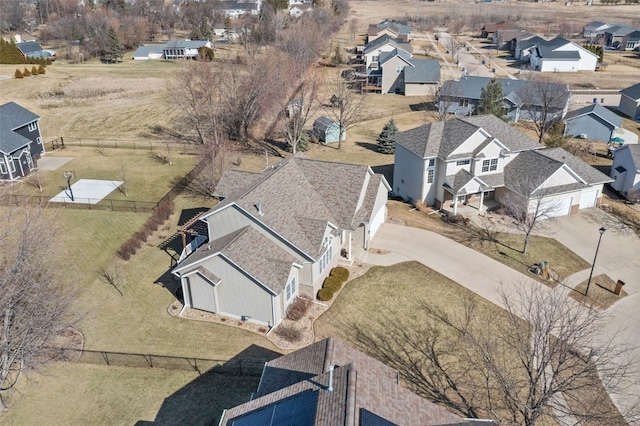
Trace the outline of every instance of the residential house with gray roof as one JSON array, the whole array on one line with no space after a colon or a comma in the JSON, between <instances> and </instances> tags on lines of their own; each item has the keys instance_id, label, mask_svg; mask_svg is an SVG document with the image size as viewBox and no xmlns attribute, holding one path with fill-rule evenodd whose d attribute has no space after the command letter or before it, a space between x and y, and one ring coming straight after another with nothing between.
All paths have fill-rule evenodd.
<instances>
[{"instance_id":1,"label":"residential house with gray roof","mask_svg":"<svg viewBox=\"0 0 640 426\"><path fill-rule=\"evenodd\" d=\"M506 118L511 121L516 122L520 119L529 120L536 116L543 107L549 111L549 121L561 120L568 111L571 96L568 85L559 83L546 83L541 87L535 81L495 78L502 85L503 99L503 106ZM439 91L439 108L451 114L466 116L475 113L480 102L482 92L493 79L489 77L466 76L457 81L453 80L445 81ZM553 96L553 101L551 106L548 97L544 99L540 95L540 89L558 94Z\"/></svg>"},{"instance_id":2,"label":"residential house with gray roof","mask_svg":"<svg viewBox=\"0 0 640 426\"><path fill-rule=\"evenodd\" d=\"M568 112L564 119L565 125L564 134L569 136L605 142L609 142L614 136L615 130L622 128L622 118L602 105L596 103Z\"/></svg>"},{"instance_id":3,"label":"residential house with gray roof","mask_svg":"<svg viewBox=\"0 0 640 426\"><path fill-rule=\"evenodd\" d=\"M598 56L575 43L561 37L557 37L551 40L539 41L530 50L529 60L530 68L542 72L566 72L589 71L595 71L598 60Z\"/></svg>"},{"instance_id":4,"label":"residential house with gray roof","mask_svg":"<svg viewBox=\"0 0 640 426\"><path fill-rule=\"evenodd\" d=\"M605 23L600 21L593 21L583 26L582 35L587 40L591 43L595 42L597 38L602 36L606 30L612 26L612 24Z\"/></svg>"},{"instance_id":5,"label":"residential house with gray roof","mask_svg":"<svg viewBox=\"0 0 640 426\"><path fill-rule=\"evenodd\" d=\"M162 57L167 60L178 59L194 59L198 57L198 49L202 47L212 48L211 42L208 40L169 40L162 49L163 54Z\"/></svg>"},{"instance_id":6,"label":"residential house with gray roof","mask_svg":"<svg viewBox=\"0 0 640 426\"><path fill-rule=\"evenodd\" d=\"M419 59L414 59L411 54L401 49L396 48L390 51L381 51L376 62L372 62L367 69L366 77L368 90L375 88L383 94L392 93L408 96L416 96L435 95L440 81L440 64L437 60Z\"/></svg>"},{"instance_id":7,"label":"residential house with gray roof","mask_svg":"<svg viewBox=\"0 0 640 426\"><path fill-rule=\"evenodd\" d=\"M39 126L40 116L13 102L9 102L0 106L0 180L15 181L30 174L37 167L37 161L45 150Z\"/></svg>"},{"instance_id":8,"label":"residential house with gray roof","mask_svg":"<svg viewBox=\"0 0 640 426\"><path fill-rule=\"evenodd\" d=\"M595 206L601 198L603 185L611 179L562 149L548 149L493 115L481 115L431 123L396 134L393 186L393 194L414 203L421 202L456 214L462 206L473 207L477 213L493 208L514 197L524 197L529 203L529 209L533 210L539 205L545 205L549 216L560 216L574 213L581 209Z\"/></svg>"},{"instance_id":9,"label":"residential house with gray roof","mask_svg":"<svg viewBox=\"0 0 640 426\"><path fill-rule=\"evenodd\" d=\"M367 32L367 42L371 42L385 35L390 36L404 43L408 43L411 36L411 28L409 25L391 20L386 20L376 24L369 24Z\"/></svg>"},{"instance_id":10,"label":"residential house with gray roof","mask_svg":"<svg viewBox=\"0 0 640 426\"><path fill-rule=\"evenodd\" d=\"M633 119L640 120L640 82L624 89L620 91L621 97L618 108L619 111Z\"/></svg>"},{"instance_id":11,"label":"residential house with gray roof","mask_svg":"<svg viewBox=\"0 0 640 426\"><path fill-rule=\"evenodd\" d=\"M386 218L386 201L390 187L383 176L375 173L367 166L312 160L300 154L260 173L225 171L214 192L224 200L199 218L207 224L209 240L190 253L185 252L172 272L181 282L185 306L275 327L284 317L290 303L299 295L314 298L324 279L341 256L346 261L352 261L368 249L369 243Z\"/></svg>"},{"instance_id":12,"label":"residential house with gray roof","mask_svg":"<svg viewBox=\"0 0 640 426\"><path fill-rule=\"evenodd\" d=\"M640 145L636 144L626 144L615 150L614 155L613 164L611 168L611 176L615 181L610 185L618 191L627 194L632 190L640 191Z\"/></svg>"},{"instance_id":13,"label":"residential house with gray roof","mask_svg":"<svg viewBox=\"0 0 640 426\"><path fill-rule=\"evenodd\" d=\"M604 41L605 45L620 50L634 50L640 43L639 39L640 37L640 27L633 27L625 25L613 25L604 31Z\"/></svg>"},{"instance_id":14,"label":"residential house with gray roof","mask_svg":"<svg viewBox=\"0 0 640 426\"><path fill-rule=\"evenodd\" d=\"M410 425L435 426L476 424L455 414L415 394L401 386L396 370L353 348L336 338L328 338L266 363L257 391L249 402L224 411L219 426L275 425L321 426L330 425ZM493 422L482 421L488 426Z\"/></svg>"}]
</instances>

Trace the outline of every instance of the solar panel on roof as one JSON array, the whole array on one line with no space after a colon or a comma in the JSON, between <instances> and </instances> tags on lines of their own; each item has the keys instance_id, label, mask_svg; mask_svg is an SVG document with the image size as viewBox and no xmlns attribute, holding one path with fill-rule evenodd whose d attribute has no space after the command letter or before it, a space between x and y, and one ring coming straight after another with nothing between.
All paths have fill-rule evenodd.
<instances>
[{"instance_id":1,"label":"solar panel on roof","mask_svg":"<svg viewBox=\"0 0 640 426\"><path fill-rule=\"evenodd\" d=\"M318 402L319 391L315 390L308 390L291 397L254 410L237 418L232 419L227 423L231 426L314 426Z\"/></svg>"}]
</instances>

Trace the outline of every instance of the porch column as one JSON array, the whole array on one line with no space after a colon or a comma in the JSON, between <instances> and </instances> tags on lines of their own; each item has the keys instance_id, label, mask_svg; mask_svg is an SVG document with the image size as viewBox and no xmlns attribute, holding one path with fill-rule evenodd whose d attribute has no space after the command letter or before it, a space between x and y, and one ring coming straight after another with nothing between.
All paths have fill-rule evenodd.
<instances>
[{"instance_id":1,"label":"porch column","mask_svg":"<svg viewBox=\"0 0 640 426\"><path fill-rule=\"evenodd\" d=\"M347 260L351 261L352 259L352 233L353 232L349 231L348 242L348 253Z\"/></svg>"},{"instance_id":2,"label":"porch column","mask_svg":"<svg viewBox=\"0 0 640 426\"><path fill-rule=\"evenodd\" d=\"M483 204L484 195L484 191L481 191L479 206L478 208L479 212L482 212Z\"/></svg>"},{"instance_id":3,"label":"porch column","mask_svg":"<svg viewBox=\"0 0 640 426\"><path fill-rule=\"evenodd\" d=\"M456 215L457 213L457 209L458 197L459 196L455 195L453 197L453 214Z\"/></svg>"}]
</instances>

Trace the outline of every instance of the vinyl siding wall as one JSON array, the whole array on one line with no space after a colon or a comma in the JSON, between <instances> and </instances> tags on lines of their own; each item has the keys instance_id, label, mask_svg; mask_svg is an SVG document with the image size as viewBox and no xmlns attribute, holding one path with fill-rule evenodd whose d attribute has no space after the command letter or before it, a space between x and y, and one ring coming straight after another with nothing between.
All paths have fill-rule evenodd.
<instances>
[{"instance_id":1,"label":"vinyl siding wall","mask_svg":"<svg viewBox=\"0 0 640 426\"><path fill-rule=\"evenodd\" d=\"M623 95L622 94L619 105L618 110L630 117L633 118L640 116L640 100L634 100L627 96Z\"/></svg>"},{"instance_id":2,"label":"vinyl siding wall","mask_svg":"<svg viewBox=\"0 0 640 426\"><path fill-rule=\"evenodd\" d=\"M607 142L610 140L615 128L614 126L597 116L592 114L588 114L567 121L565 133L574 137L578 137L582 134L587 134L587 139Z\"/></svg>"},{"instance_id":3,"label":"vinyl siding wall","mask_svg":"<svg viewBox=\"0 0 640 426\"><path fill-rule=\"evenodd\" d=\"M422 192L425 179L425 160L398 144L395 147L394 171L392 191L397 196L409 201L423 200L426 195Z\"/></svg>"}]
</instances>

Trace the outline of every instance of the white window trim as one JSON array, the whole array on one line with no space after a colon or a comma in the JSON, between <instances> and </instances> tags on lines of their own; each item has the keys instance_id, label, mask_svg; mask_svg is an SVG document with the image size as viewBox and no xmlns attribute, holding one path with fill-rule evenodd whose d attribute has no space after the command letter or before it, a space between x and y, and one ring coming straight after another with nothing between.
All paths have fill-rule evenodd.
<instances>
[{"instance_id":1,"label":"white window trim","mask_svg":"<svg viewBox=\"0 0 640 426\"><path fill-rule=\"evenodd\" d=\"M0 173L3 174L8 174L4 158L0 158Z\"/></svg>"},{"instance_id":2,"label":"white window trim","mask_svg":"<svg viewBox=\"0 0 640 426\"><path fill-rule=\"evenodd\" d=\"M434 182L435 173L434 169L431 168L427 170L427 183L431 184L432 183Z\"/></svg>"},{"instance_id":3,"label":"white window trim","mask_svg":"<svg viewBox=\"0 0 640 426\"><path fill-rule=\"evenodd\" d=\"M483 173L489 172L496 171L498 167L498 159L496 158L491 158L493 159L489 159L483 160L481 169Z\"/></svg>"},{"instance_id":4,"label":"white window trim","mask_svg":"<svg viewBox=\"0 0 640 426\"><path fill-rule=\"evenodd\" d=\"M456 161L456 166L459 166L470 165L470 160L468 159L464 160L460 160Z\"/></svg>"},{"instance_id":5,"label":"white window trim","mask_svg":"<svg viewBox=\"0 0 640 426\"><path fill-rule=\"evenodd\" d=\"M37 130L37 123L35 121L28 124L28 129L31 133L32 132L36 130Z\"/></svg>"},{"instance_id":6,"label":"white window trim","mask_svg":"<svg viewBox=\"0 0 640 426\"><path fill-rule=\"evenodd\" d=\"M8 166L10 173L12 173L12 174L16 172L16 168L15 163L13 160L14 159L9 159Z\"/></svg>"},{"instance_id":7,"label":"white window trim","mask_svg":"<svg viewBox=\"0 0 640 426\"><path fill-rule=\"evenodd\" d=\"M42 145L43 141L42 143L42 139L41 137L37 137L37 139L36 140L39 145Z\"/></svg>"}]
</instances>

